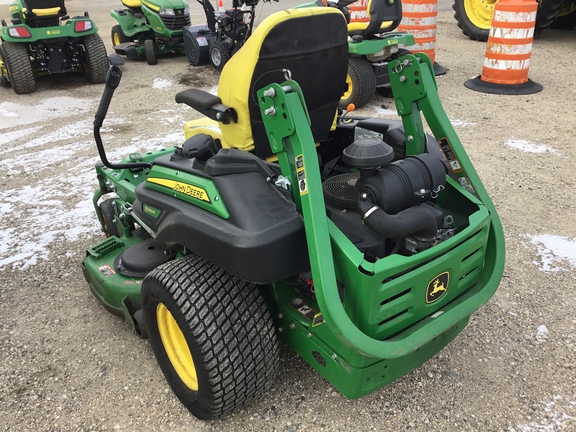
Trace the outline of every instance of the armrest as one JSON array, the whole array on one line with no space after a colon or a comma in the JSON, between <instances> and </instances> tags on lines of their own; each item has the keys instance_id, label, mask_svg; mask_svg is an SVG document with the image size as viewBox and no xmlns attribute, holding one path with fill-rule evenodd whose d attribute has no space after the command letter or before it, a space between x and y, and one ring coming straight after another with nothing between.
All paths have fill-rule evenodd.
<instances>
[{"instance_id":1,"label":"armrest","mask_svg":"<svg viewBox=\"0 0 576 432\"><path fill-rule=\"evenodd\" d=\"M197 89L189 89L176 94L175 99L177 103L184 103L202 114L214 120L228 125L232 120L236 123L238 119L237 114L233 108L223 105L219 97L205 91Z\"/></svg>"}]
</instances>

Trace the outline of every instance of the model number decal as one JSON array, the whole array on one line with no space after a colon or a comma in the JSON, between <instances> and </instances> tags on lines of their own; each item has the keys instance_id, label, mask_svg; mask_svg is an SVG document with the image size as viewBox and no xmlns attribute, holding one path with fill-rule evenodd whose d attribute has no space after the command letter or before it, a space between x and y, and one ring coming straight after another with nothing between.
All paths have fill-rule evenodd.
<instances>
[{"instance_id":1,"label":"model number decal","mask_svg":"<svg viewBox=\"0 0 576 432\"><path fill-rule=\"evenodd\" d=\"M175 191L202 201L210 203L211 202L205 189L185 183L180 182L172 180L160 178L149 178L148 181L149 182L161 185L171 189Z\"/></svg>"}]
</instances>

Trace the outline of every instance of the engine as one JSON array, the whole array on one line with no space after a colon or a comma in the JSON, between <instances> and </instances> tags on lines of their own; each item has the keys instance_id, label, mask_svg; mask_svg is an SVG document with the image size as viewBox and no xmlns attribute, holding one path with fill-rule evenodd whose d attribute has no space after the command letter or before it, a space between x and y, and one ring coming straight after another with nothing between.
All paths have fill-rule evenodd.
<instances>
[{"instance_id":1,"label":"engine","mask_svg":"<svg viewBox=\"0 0 576 432\"><path fill-rule=\"evenodd\" d=\"M445 163L435 155L427 153L395 160L393 148L378 138L360 138L344 149L341 160L349 168L347 173L341 173L328 178L323 184L323 189L329 217L367 258L374 261L394 253L409 255L425 250L454 235L453 217L435 204L435 198L445 189L447 169Z\"/></svg>"}]
</instances>

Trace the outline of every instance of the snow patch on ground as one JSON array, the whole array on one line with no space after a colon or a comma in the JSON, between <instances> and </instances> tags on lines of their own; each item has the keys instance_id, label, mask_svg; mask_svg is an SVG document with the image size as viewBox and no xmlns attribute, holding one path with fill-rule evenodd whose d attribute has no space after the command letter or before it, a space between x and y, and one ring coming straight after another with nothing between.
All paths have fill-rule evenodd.
<instances>
[{"instance_id":1,"label":"snow patch on ground","mask_svg":"<svg viewBox=\"0 0 576 432\"><path fill-rule=\"evenodd\" d=\"M42 128L39 126L37 127L29 128L15 131L11 132L5 132L0 135L0 146L8 144L12 144L16 141L33 133L37 131Z\"/></svg>"},{"instance_id":2,"label":"snow patch on ground","mask_svg":"<svg viewBox=\"0 0 576 432\"><path fill-rule=\"evenodd\" d=\"M398 115L396 110L394 109L387 109L380 107L382 106L375 105L371 105L368 107L372 109L378 114L376 115L389 116L396 116Z\"/></svg>"},{"instance_id":3,"label":"snow patch on ground","mask_svg":"<svg viewBox=\"0 0 576 432\"><path fill-rule=\"evenodd\" d=\"M85 99L60 96L46 99L39 103L31 106L7 101L0 103L0 129L35 123L43 122L50 119L69 116L77 118L81 114L94 111L97 101L96 99Z\"/></svg>"},{"instance_id":4,"label":"snow patch on ground","mask_svg":"<svg viewBox=\"0 0 576 432\"><path fill-rule=\"evenodd\" d=\"M570 239L565 237L547 234L533 236L527 235L531 243L536 246L538 255L541 260L533 262L543 271L548 272L567 271L572 268L576 268L576 239Z\"/></svg>"},{"instance_id":5,"label":"snow patch on ground","mask_svg":"<svg viewBox=\"0 0 576 432\"><path fill-rule=\"evenodd\" d=\"M573 401L566 397L559 396L555 396L553 401L547 402L542 402L544 414L542 419L523 425L508 428L508 432L553 432L563 430L574 430L570 428L576 424L576 401Z\"/></svg>"},{"instance_id":6,"label":"snow patch on ground","mask_svg":"<svg viewBox=\"0 0 576 432\"><path fill-rule=\"evenodd\" d=\"M152 87L156 89L165 89L171 87L174 83L168 80L161 78L155 78L153 81Z\"/></svg>"},{"instance_id":7,"label":"snow patch on ground","mask_svg":"<svg viewBox=\"0 0 576 432\"><path fill-rule=\"evenodd\" d=\"M507 141L506 140L505 145L525 152L532 153L544 153L548 152L553 153L558 153L557 149L544 145L539 145L531 143L525 140L515 139L511 139Z\"/></svg>"},{"instance_id":8,"label":"snow patch on ground","mask_svg":"<svg viewBox=\"0 0 576 432\"><path fill-rule=\"evenodd\" d=\"M450 121L453 126L463 127L472 126L476 125L476 122L470 122L463 120L455 119Z\"/></svg>"},{"instance_id":9,"label":"snow patch on ground","mask_svg":"<svg viewBox=\"0 0 576 432\"><path fill-rule=\"evenodd\" d=\"M21 189L0 190L0 269L9 266L16 269L25 269L41 260L49 259L53 244L71 242L84 238L101 235L92 202L92 197L97 185L93 166L100 160L93 140L87 136L92 134L91 119L84 119L36 138L25 145L3 151L14 154L0 160L0 172L7 176L18 175L31 179ZM108 159L114 163L125 158L131 153L148 151L183 143L183 132L175 132L146 139L135 138L127 145L107 152ZM55 173L39 182L34 181L35 173L48 170ZM113 118L106 121L109 127L124 120L119 118ZM62 142L56 147L42 148L44 143ZM113 134L105 137L110 143L113 139ZM108 132L114 132L112 127Z\"/></svg>"}]
</instances>

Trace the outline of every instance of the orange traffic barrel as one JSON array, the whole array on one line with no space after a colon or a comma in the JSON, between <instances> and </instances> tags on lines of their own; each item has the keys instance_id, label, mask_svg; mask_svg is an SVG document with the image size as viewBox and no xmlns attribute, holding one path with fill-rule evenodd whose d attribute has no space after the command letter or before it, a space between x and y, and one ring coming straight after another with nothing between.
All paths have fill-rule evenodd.
<instances>
[{"instance_id":1,"label":"orange traffic barrel","mask_svg":"<svg viewBox=\"0 0 576 432\"><path fill-rule=\"evenodd\" d=\"M415 44L405 48L414 53L422 52L428 55L434 65L434 69L435 75L441 75L446 73L446 68L435 62L437 20L438 6L438 0L402 0L402 20L397 31L407 32L413 35L415 40Z\"/></svg>"},{"instance_id":2,"label":"orange traffic barrel","mask_svg":"<svg viewBox=\"0 0 576 432\"><path fill-rule=\"evenodd\" d=\"M350 22L370 22L370 17L367 10L367 4L368 0L357 0L356 2L352 3L347 6L350 17Z\"/></svg>"},{"instance_id":3,"label":"orange traffic barrel","mask_svg":"<svg viewBox=\"0 0 576 432\"><path fill-rule=\"evenodd\" d=\"M538 92L542 90L542 85L531 81L528 77L536 17L538 6L537 0L498 0L495 5L488 38L482 74L465 82L465 86L473 90L489 93L502 94L529 94Z\"/></svg>"}]
</instances>

